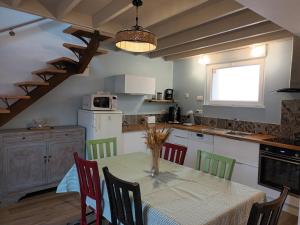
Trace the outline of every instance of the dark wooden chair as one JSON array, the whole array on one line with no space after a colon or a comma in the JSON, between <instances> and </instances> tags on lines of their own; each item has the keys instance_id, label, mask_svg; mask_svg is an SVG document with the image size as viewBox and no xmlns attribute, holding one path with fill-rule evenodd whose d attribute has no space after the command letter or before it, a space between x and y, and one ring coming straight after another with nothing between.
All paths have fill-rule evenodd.
<instances>
[{"instance_id":1,"label":"dark wooden chair","mask_svg":"<svg viewBox=\"0 0 300 225\"><path fill-rule=\"evenodd\" d=\"M80 225L86 225L91 223L87 223L87 215L90 215L87 212L86 198L88 197L95 201L95 208L91 208L91 206L88 207L95 212L96 216L96 225L102 225L102 198L100 186L100 180L97 162L85 160L80 158L77 153L74 153L74 157L78 174L80 186L81 202L81 220Z\"/></svg>"},{"instance_id":2,"label":"dark wooden chair","mask_svg":"<svg viewBox=\"0 0 300 225\"><path fill-rule=\"evenodd\" d=\"M141 199L140 188L138 183L131 183L120 179L112 175L109 171L107 167L103 167L103 171L108 192L109 199L110 203L112 225L124 224L125 225L143 225L142 212L142 206ZM134 209L134 215L133 212L133 207Z\"/></svg>"},{"instance_id":3,"label":"dark wooden chair","mask_svg":"<svg viewBox=\"0 0 300 225\"><path fill-rule=\"evenodd\" d=\"M162 148L160 153L160 157L166 160L177 163L178 164L183 165L184 163L185 158L187 150L187 147L180 145L173 144L169 143L165 143ZM164 154L163 152L164 150ZM163 158L162 156L163 154Z\"/></svg>"},{"instance_id":4,"label":"dark wooden chair","mask_svg":"<svg viewBox=\"0 0 300 225\"><path fill-rule=\"evenodd\" d=\"M255 203L252 207L248 221L247 225L277 225L282 209L283 206L288 194L289 190L289 188L285 187L284 188L279 198L274 200L273 201L259 204L260 203Z\"/></svg>"}]
</instances>

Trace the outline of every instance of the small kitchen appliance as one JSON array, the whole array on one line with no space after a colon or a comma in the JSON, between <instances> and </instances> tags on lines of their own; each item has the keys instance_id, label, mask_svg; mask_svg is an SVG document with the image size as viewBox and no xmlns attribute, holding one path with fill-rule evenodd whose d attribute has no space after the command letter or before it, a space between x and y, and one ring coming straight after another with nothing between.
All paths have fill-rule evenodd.
<instances>
[{"instance_id":1,"label":"small kitchen appliance","mask_svg":"<svg viewBox=\"0 0 300 225\"><path fill-rule=\"evenodd\" d=\"M167 100L173 100L173 93L174 93L173 89L165 89L164 94L164 99Z\"/></svg>"},{"instance_id":2,"label":"small kitchen appliance","mask_svg":"<svg viewBox=\"0 0 300 225\"><path fill-rule=\"evenodd\" d=\"M169 107L168 122L171 123L180 123L181 121L181 111L180 107L178 107L177 103L175 106Z\"/></svg>"},{"instance_id":3,"label":"small kitchen appliance","mask_svg":"<svg viewBox=\"0 0 300 225\"><path fill-rule=\"evenodd\" d=\"M117 96L109 94L90 94L92 95L87 95L83 97L82 105L82 109L87 110L89 110L94 111L92 110L99 111L110 111L117 110Z\"/></svg>"}]
</instances>

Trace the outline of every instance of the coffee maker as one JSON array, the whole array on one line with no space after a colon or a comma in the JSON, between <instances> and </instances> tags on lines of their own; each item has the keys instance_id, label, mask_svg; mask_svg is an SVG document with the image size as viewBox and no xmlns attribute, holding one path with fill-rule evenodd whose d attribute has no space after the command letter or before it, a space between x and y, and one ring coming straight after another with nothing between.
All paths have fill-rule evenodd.
<instances>
[{"instance_id":1,"label":"coffee maker","mask_svg":"<svg viewBox=\"0 0 300 225\"><path fill-rule=\"evenodd\" d=\"M175 106L169 107L168 122L169 123L180 123L181 121L181 111L180 107L178 107L177 103Z\"/></svg>"},{"instance_id":2,"label":"coffee maker","mask_svg":"<svg viewBox=\"0 0 300 225\"><path fill-rule=\"evenodd\" d=\"M173 89L165 89L164 94L164 99L167 100L173 100Z\"/></svg>"}]
</instances>

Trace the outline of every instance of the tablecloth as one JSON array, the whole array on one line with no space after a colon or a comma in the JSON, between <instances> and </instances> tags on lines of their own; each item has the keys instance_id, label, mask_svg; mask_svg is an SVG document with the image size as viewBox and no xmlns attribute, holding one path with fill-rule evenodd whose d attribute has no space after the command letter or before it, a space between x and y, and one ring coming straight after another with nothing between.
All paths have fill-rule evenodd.
<instances>
[{"instance_id":1,"label":"tablecloth","mask_svg":"<svg viewBox=\"0 0 300 225\"><path fill-rule=\"evenodd\" d=\"M151 177L150 172L151 156L145 153L133 153L131 154L121 155L103 159L97 160L101 181L103 200L103 216L110 220L110 211L108 198L102 172L102 167L107 166L112 174L122 179L140 184L143 207L143 215L145 225L246 225L253 202L263 202L265 199L265 194L258 190L244 185L229 181L186 167L161 159L160 162L160 171L159 175L155 177ZM74 165L60 183L57 189L57 193L74 191L79 192L79 185L77 171ZM87 199L88 205L94 205L93 201Z\"/></svg>"}]
</instances>

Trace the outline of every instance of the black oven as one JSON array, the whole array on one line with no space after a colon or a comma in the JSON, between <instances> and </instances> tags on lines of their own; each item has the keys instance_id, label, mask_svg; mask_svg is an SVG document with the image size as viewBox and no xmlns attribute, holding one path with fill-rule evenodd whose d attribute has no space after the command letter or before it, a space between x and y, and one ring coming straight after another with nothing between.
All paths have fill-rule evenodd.
<instances>
[{"instance_id":1,"label":"black oven","mask_svg":"<svg viewBox=\"0 0 300 225\"><path fill-rule=\"evenodd\" d=\"M277 190L281 190L284 185L290 188L290 193L297 196L300 196L300 151L292 150L273 146L265 145L260 145L259 170L259 178L258 184Z\"/></svg>"}]
</instances>

